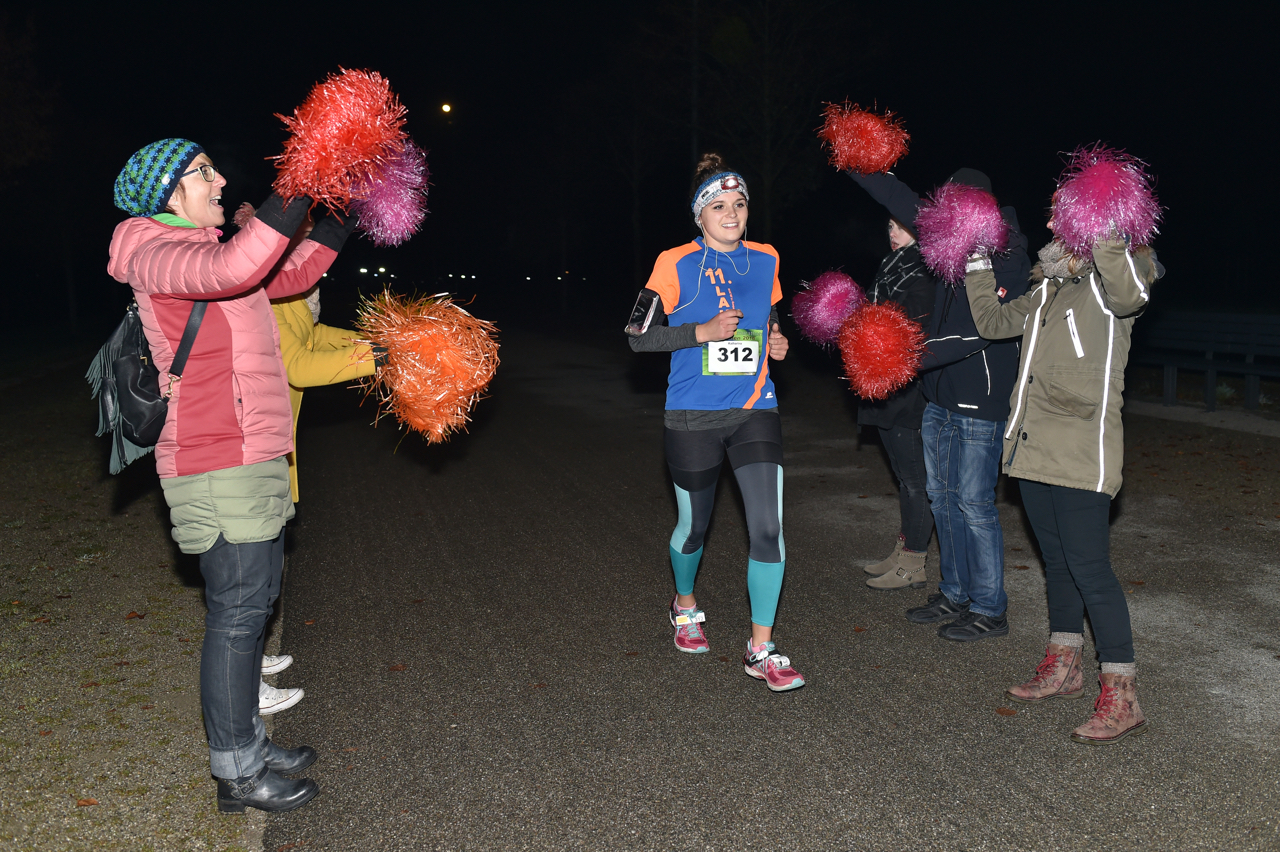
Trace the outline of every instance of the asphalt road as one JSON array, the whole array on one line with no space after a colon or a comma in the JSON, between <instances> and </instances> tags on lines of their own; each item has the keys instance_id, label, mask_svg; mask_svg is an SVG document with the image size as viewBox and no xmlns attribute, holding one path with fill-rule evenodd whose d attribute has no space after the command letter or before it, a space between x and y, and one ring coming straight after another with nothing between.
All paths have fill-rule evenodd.
<instances>
[{"instance_id":1,"label":"asphalt road","mask_svg":"<svg viewBox=\"0 0 1280 852\"><path fill-rule=\"evenodd\" d=\"M665 612L673 588L666 551L676 509L661 452L662 357L631 355L620 335L608 345L509 334L491 397L480 404L471 433L434 448L383 423L370 429L371 405L341 386L307 391L299 439L302 499L286 576L283 648L298 660L278 682L308 690L301 705L276 717L275 738L286 744L311 743L323 754L311 773L324 791L311 806L267 820L265 850L652 850L1280 849L1278 568L1280 439L1134 417L1129 419L1129 484L1114 513L1113 558L1133 604L1141 700L1153 730L1109 749L1071 743L1067 734L1088 716L1097 681L1087 679L1089 699L1031 708L1002 701L1002 689L1031 675L1047 638L1043 575L1012 487L1001 487L1012 634L971 645L950 644L901 617L925 592L868 590L860 567L887 554L897 530L896 497L878 445L860 445L835 362L808 348L776 367L787 457L785 515L788 569L776 630L778 645L810 682L798 692L776 695L744 674L739 660L747 634L746 533L735 486L725 477L697 585L713 653L696 658L675 650Z\"/></svg>"}]
</instances>

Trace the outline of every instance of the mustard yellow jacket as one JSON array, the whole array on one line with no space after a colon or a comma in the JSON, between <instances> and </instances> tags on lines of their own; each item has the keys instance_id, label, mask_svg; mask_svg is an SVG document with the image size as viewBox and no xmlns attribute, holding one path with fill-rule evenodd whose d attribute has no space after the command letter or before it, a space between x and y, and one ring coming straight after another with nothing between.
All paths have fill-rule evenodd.
<instances>
[{"instance_id":1,"label":"mustard yellow jacket","mask_svg":"<svg viewBox=\"0 0 1280 852\"><path fill-rule=\"evenodd\" d=\"M304 298L296 297L271 303L280 334L280 348L287 376L292 413L294 446L296 447L296 430L304 388L348 381L373 374L376 368L373 351L369 345L354 342L361 337L359 332L315 323ZM296 448L288 456L292 500L297 503L299 497L296 455Z\"/></svg>"}]
</instances>

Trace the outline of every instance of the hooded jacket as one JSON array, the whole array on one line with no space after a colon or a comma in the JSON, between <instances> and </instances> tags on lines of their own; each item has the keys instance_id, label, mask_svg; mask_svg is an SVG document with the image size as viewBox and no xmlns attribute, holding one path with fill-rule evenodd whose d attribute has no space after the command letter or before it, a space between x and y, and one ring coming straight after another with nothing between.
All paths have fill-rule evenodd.
<instances>
[{"instance_id":1,"label":"hooded jacket","mask_svg":"<svg viewBox=\"0 0 1280 852\"><path fill-rule=\"evenodd\" d=\"M1009 402L1011 411L1004 437L1003 470L1013 477L1115 495L1121 487L1123 458L1122 394L1132 326L1149 302L1151 285L1158 276L1154 255L1148 249L1130 253L1122 240L1100 241L1093 249L1094 269L1072 278L1042 277L1038 265L1032 273L1041 280L1029 293L1004 305L997 298L994 276L988 260L972 261L964 284L976 326L985 337L1002 338L1017 334L1023 337L1018 377Z\"/></svg>"},{"instance_id":2,"label":"hooded jacket","mask_svg":"<svg viewBox=\"0 0 1280 852\"><path fill-rule=\"evenodd\" d=\"M1008 398L1016 378L1020 343L1019 339L992 341L978 334L967 300L959 289L937 279L934 289L934 300L927 332L926 351L921 363L919 385L924 398L936 405L972 418L1003 422L1009 415ZM1020 231L1016 211L1007 205L1000 210L1010 229L1008 251L992 258L999 301L1005 304L1026 293L1031 266L1027 252L1028 240ZM893 174L861 175L850 171L850 177L887 209L891 216L914 231L916 215L923 199Z\"/></svg>"},{"instance_id":3,"label":"hooded jacket","mask_svg":"<svg viewBox=\"0 0 1280 852\"><path fill-rule=\"evenodd\" d=\"M338 254L334 249L308 238L279 263L267 286L259 286L280 260L290 240L276 226L293 233L305 209L300 201L284 215L275 196L256 217L224 244L217 229L173 226L152 218L134 217L120 223L113 234L108 271L115 280L129 284L138 302L146 336L160 374L161 389L172 388L166 422L155 451L160 478L197 474L279 458L292 450L290 404L276 325L268 300L303 292L316 282ZM195 299L210 301L181 381L167 374Z\"/></svg>"}]
</instances>

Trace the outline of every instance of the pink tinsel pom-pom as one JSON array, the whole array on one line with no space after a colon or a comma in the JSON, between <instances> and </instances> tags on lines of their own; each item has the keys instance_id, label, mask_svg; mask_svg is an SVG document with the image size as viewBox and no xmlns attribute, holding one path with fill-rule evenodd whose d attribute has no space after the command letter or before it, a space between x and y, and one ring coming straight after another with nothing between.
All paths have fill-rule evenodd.
<instances>
[{"instance_id":1,"label":"pink tinsel pom-pom","mask_svg":"<svg viewBox=\"0 0 1280 852\"><path fill-rule=\"evenodd\" d=\"M1111 236L1114 231L1129 238L1134 245L1148 245L1158 231L1161 211L1152 188L1152 178L1146 171L1146 164L1124 152L1097 143L1090 148L1080 148L1074 152L1054 194L1052 217L1054 234L1077 256L1091 259L1093 243Z\"/></svg>"},{"instance_id":2,"label":"pink tinsel pom-pom","mask_svg":"<svg viewBox=\"0 0 1280 852\"><path fill-rule=\"evenodd\" d=\"M915 378L924 352L926 335L919 323L911 320L901 306L892 302L864 306L848 318L839 330L838 343L851 387L861 397L868 400L883 400Z\"/></svg>"},{"instance_id":3,"label":"pink tinsel pom-pom","mask_svg":"<svg viewBox=\"0 0 1280 852\"><path fill-rule=\"evenodd\" d=\"M981 188L949 182L938 189L920 208L915 223L921 253L928 268L945 281L955 285L963 282L968 258L975 253L986 254L1003 251L1007 248L1009 229L1001 214L995 197Z\"/></svg>"},{"instance_id":4,"label":"pink tinsel pom-pom","mask_svg":"<svg viewBox=\"0 0 1280 852\"><path fill-rule=\"evenodd\" d=\"M830 164L841 170L851 170L864 174L886 172L907 152L910 135L902 128L901 121L890 112L881 116L847 102L843 104L828 104L824 112L824 123L818 134L828 147Z\"/></svg>"},{"instance_id":5,"label":"pink tinsel pom-pom","mask_svg":"<svg viewBox=\"0 0 1280 852\"><path fill-rule=\"evenodd\" d=\"M792 314L802 335L814 343L825 346L834 343L841 325L849 315L863 306L867 300L863 291L849 275L838 271L827 271L818 276L805 290L795 294L792 305Z\"/></svg>"},{"instance_id":6,"label":"pink tinsel pom-pom","mask_svg":"<svg viewBox=\"0 0 1280 852\"><path fill-rule=\"evenodd\" d=\"M369 181L361 184L355 192L356 200L352 202L352 212L358 215L361 229L367 233L377 246L396 246L412 237L425 219L428 172L425 153L411 141L407 141L402 152L387 158L382 166Z\"/></svg>"}]
</instances>

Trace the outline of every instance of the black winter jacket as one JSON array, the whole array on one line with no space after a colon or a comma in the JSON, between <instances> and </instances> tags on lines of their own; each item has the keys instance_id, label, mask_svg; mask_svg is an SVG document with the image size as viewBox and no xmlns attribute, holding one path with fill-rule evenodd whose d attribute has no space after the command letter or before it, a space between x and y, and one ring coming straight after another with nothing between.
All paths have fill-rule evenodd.
<instances>
[{"instance_id":1,"label":"black winter jacket","mask_svg":"<svg viewBox=\"0 0 1280 852\"><path fill-rule=\"evenodd\" d=\"M927 330L931 324L930 316L934 303L935 282L924 263L918 245L914 244L893 251L883 259L868 297L873 303L893 302L902 306L908 317L918 322ZM883 401L860 400L858 412L858 424L888 429L899 426L920 430L926 402L921 390L921 383L918 377Z\"/></svg>"},{"instance_id":2,"label":"black winter jacket","mask_svg":"<svg viewBox=\"0 0 1280 852\"><path fill-rule=\"evenodd\" d=\"M1009 397L1017 377L1020 354L1020 338L990 342L979 335L963 290L938 280L935 285L934 300L928 332L928 349L921 365L920 387L924 398L936 405L972 418L993 421L1007 421L1009 414ZM1001 303L1013 301L1028 290L1031 265L1027 251L1028 241L1019 229L1016 213L1011 206L1000 209L1010 227L1009 250L992 258ZM916 214L923 199L892 174L861 175L850 171L850 176L900 222L914 229Z\"/></svg>"}]
</instances>

